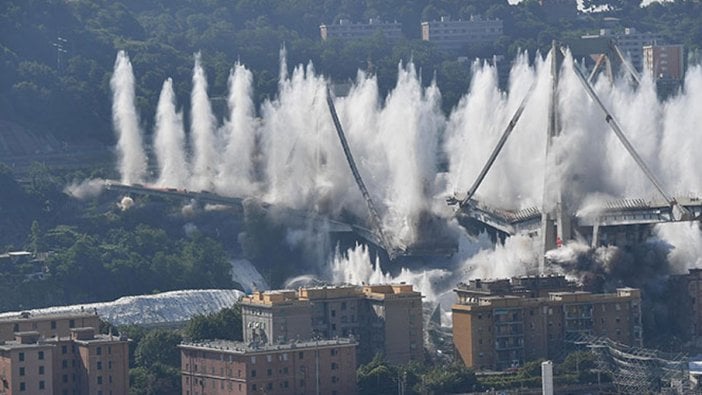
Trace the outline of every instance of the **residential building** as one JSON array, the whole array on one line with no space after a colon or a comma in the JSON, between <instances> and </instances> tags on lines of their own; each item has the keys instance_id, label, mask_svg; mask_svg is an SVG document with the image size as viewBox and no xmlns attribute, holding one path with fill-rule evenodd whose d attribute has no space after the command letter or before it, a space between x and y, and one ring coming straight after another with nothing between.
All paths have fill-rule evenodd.
<instances>
[{"instance_id":1,"label":"residential building","mask_svg":"<svg viewBox=\"0 0 702 395\"><path fill-rule=\"evenodd\" d=\"M536 297L546 297L551 292L573 291L578 290L578 286L573 282L568 280L562 275L549 275L547 276L530 276L514 277L511 279L503 279L487 280L477 279L469 280L468 283L460 283L454 291L457 295L459 304L472 303L478 302L480 298L488 296L504 296L508 295L533 298Z\"/></svg>"},{"instance_id":2,"label":"residential building","mask_svg":"<svg viewBox=\"0 0 702 395\"><path fill-rule=\"evenodd\" d=\"M357 393L356 380L356 342L350 339L341 339L286 343L277 345L255 344L219 340L197 343L185 343L180 345L181 361L182 395L199 395L282 394L324 394L337 395Z\"/></svg>"},{"instance_id":3,"label":"residential building","mask_svg":"<svg viewBox=\"0 0 702 395\"><path fill-rule=\"evenodd\" d=\"M641 327L641 299L639 289L621 288L614 294L595 294L579 291L549 292L547 296L525 293L519 296L502 292L494 295L482 295L468 298L466 293L458 288L459 302L452 307L454 344L457 357L467 366L477 369L500 370L521 366L524 362L540 359L557 359L567 352L572 342L582 335L605 336L623 344L640 346L642 338Z\"/></svg>"},{"instance_id":4,"label":"residential building","mask_svg":"<svg viewBox=\"0 0 702 395\"><path fill-rule=\"evenodd\" d=\"M443 17L438 21L426 21L421 23L422 33L422 40L432 42L438 48L444 51L451 52L458 52L469 46L476 45L487 45L492 44L502 35L503 29L503 22L498 19L484 19L479 16L471 16L470 20L452 20L447 17Z\"/></svg>"},{"instance_id":5,"label":"residential building","mask_svg":"<svg viewBox=\"0 0 702 395\"><path fill-rule=\"evenodd\" d=\"M423 351L423 338L422 295L407 284L393 284L395 285L339 286L302 288L296 291L286 290L255 292L241 300L244 342L259 342L271 345L288 342L293 340L328 339L353 336L359 341L359 362L369 361L377 353L382 353L388 361L401 363L421 359Z\"/></svg>"},{"instance_id":6,"label":"residential building","mask_svg":"<svg viewBox=\"0 0 702 395\"><path fill-rule=\"evenodd\" d=\"M643 71L643 47L649 45L653 45L662 40L659 34L648 32L639 32L632 28L626 28L622 31L616 31L607 27L606 29L600 29L599 33L594 35L585 35L581 38L586 41L591 40L597 41L603 39L612 39L624 56L628 58L633 66L639 71Z\"/></svg>"},{"instance_id":7,"label":"residential building","mask_svg":"<svg viewBox=\"0 0 702 395\"><path fill-rule=\"evenodd\" d=\"M88 327L99 328L100 324L100 319L96 312L77 311L73 312L56 314L43 314L37 315L27 312L23 312L14 317L0 318L0 340L14 340L16 332L20 332L37 331L42 336L46 338L57 337L70 337L72 328Z\"/></svg>"},{"instance_id":8,"label":"residential building","mask_svg":"<svg viewBox=\"0 0 702 395\"><path fill-rule=\"evenodd\" d=\"M64 330L64 323L68 326L70 320L78 320L82 318L92 321L91 315L81 314L69 314L65 316L55 314L53 315L32 317L35 321L26 321L31 318L22 316L14 319L24 325L33 322L37 323L37 329L44 330L48 327L42 323L48 323L49 333L62 332L52 336L43 334L38 330L16 332L11 340L5 338L0 341L0 394L5 395L26 393L31 394L87 394L110 395L127 394L129 385L128 362L128 338L96 334L94 327L75 327ZM4 319L3 323L13 325L11 319ZM56 322L56 327L51 329L51 321Z\"/></svg>"},{"instance_id":9,"label":"residential building","mask_svg":"<svg viewBox=\"0 0 702 395\"><path fill-rule=\"evenodd\" d=\"M668 287L671 291L670 300L675 301L670 306L669 317L671 326L678 329L682 335L695 339L702 337L702 269L690 269L687 274L674 275L670 277Z\"/></svg>"},{"instance_id":10,"label":"residential building","mask_svg":"<svg viewBox=\"0 0 702 395\"><path fill-rule=\"evenodd\" d=\"M665 80L682 80L684 77L684 63L683 58L684 50L682 45L647 45L643 47L643 70L647 72L656 79Z\"/></svg>"},{"instance_id":11,"label":"residential building","mask_svg":"<svg viewBox=\"0 0 702 395\"><path fill-rule=\"evenodd\" d=\"M392 22L386 22L376 18L372 18L366 23L354 23L347 19L340 19L338 23L329 25L325 24L320 25L320 33L322 40L334 39L345 40L356 40L370 37L379 33L383 35L386 40L395 41L404 37L401 28L401 24L396 21Z\"/></svg>"}]
</instances>

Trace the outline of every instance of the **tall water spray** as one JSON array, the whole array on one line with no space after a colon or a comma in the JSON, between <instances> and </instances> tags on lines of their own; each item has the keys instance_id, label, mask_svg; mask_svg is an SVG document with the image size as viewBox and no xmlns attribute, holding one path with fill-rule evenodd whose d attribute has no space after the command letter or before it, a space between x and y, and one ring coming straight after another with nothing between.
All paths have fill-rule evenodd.
<instances>
[{"instance_id":1,"label":"tall water spray","mask_svg":"<svg viewBox=\"0 0 702 395\"><path fill-rule=\"evenodd\" d=\"M195 62L192 81L193 85L191 96L191 145L193 153L192 163L193 167L190 188L197 190L212 190L219 161L218 144L215 134L216 122L207 93L207 81L204 69L201 64L201 56L198 52L195 56Z\"/></svg>"},{"instance_id":2,"label":"tall water spray","mask_svg":"<svg viewBox=\"0 0 702 395\"><path fill-rule=\"evenodd\" d=\"M218 193L229 195L243 196L252 194L255 190L253 175L253 157L255 148L256 132L256 124L252 90L253 74L244 66L237 63L230 73L228 82L229 90L228 104L230 116L223 128L225 143L225 150L216 180L216 188Z\"/></svg>"},{"instance_id":3,"label":"tall water spray","mask_svg":"<svg viewBox=\"0 0 702 395\"><path fill-rule=\"evenodd\" d=\"M477 193L480 199L494 206L513 209L541 206L544 193L547 118L550 93L549 60L538 56L531 66L526 55L520 55L512 66L508 92L499 90L496 67L486 63L474 62L470 89L446 118L439 108L440 92L436 85L423 86L412 64L398 67L398 82L385 99L381 98L376 77L360 73L346 96L334 99L352 151L368 189L379 208L386 230L397 244L411 244L417 236L416 227L422 212L435 209L434 199L444 191L435 190L439 176L450 181L447 192L465 192L476 177L497 140L532 84L535 91L506 146ZM327 80L316 73L312 65L297 65L290 74L282 51L278 95L262 104L259 120L254 117L251 73L241 65L234 66L229 85L229 116L225 121L220 141L215 134L215 121L210 108L204 72L197 57L193 77L192 106L193 189L205 189L214 185L219 193L230 195L256 194L271 203L314 211L331 216L355 216L361 224L367 216L367 208L346 164L325 103ZM702 193L702 179L697 178L695 149L702 141L698 126L702 122L702 68L696 66L689 69L683 91L665 102L658 100L650 76L636 89L619 80L613 86L602 79L596 83L597 91L648 164L672 193ZM562 134L554 142L554 154L559 158L557 172L576 201L574 210L603 197L651 197L649 182L626 153L605 122L604 114L588 97L573 72L574 63L568 55L561 70L557 104L561 118ZM533 260L535 247L520 237L494 248L484 238L478 241L463 235L452 281L477 276L507 276L525 273L525 262ZM115 127L119 134L139 137L136 113L133 109L133 77L125 55L121 52L115 65ZM121 151L142 151L142 161L119 161L124 180L142 180L146 165L140 140L136 144L119 145ZM657 236L679 247L700 236L699 229L691 226L683 231L659 231ZM362 250L351 251L352 259L370 266L347 265L350 271L369 274L355 277L369 279L379 270ZM444 154L448 160L448 174L437 174L437 159ZM118 95L116 86L131 87L131 99L125 107L124 94ZM339 264L334 279L350 279ZM117 74L131 76L131 82L116 84ZM255 183L252 177L254 160L260 164ZM127 164L141 163L140 171L126 168ZM137 133L122 133L122 124L133 125L124 129ZM218 147L224 147L224 157L218 156ZM443 132L443 145L437 144Z\"/></svg>"},{"instance_id":4,"label":"tall water spray","mask_svg":"<svg viewBox=\"0 0 702 395\"><path fill-rule=\"evenodd\" d=\"M119 51L115 62L114 71L110 83L113 94L112 117L114 126L118 139L117 143L118 167L122 182L127 184L143 182L147 168L147 161L142 139L141 131L139 127L139 118L135 105L135 90L134 77L130 60L125 51Z\"/></svg>"},{"instance_id":5,"label":"tall water spray","mask_svg":"<svg viewBox=\"0 0 702 395\"><path fill-rule=\"evenodd\" d=\"M163 84L157 108L154 139L154 148L160 171L157 185L181 188L185 188L189 173L185 150L185 135L183 124L182 114L176 111L176 104L172 81L169 77Z\"/></svg>"}]
</instances>

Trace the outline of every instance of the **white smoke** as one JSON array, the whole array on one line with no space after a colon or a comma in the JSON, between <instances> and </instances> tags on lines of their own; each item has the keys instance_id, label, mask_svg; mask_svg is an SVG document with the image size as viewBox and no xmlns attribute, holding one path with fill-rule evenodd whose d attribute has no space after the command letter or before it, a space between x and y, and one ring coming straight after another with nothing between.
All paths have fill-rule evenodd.
<instances>
[{"instance_id":1,"label":"white smoke","mask_svg":"<svg viewBox=\"0 0 702 395\"><path fill-rule=\"evenodd\" d=\"M139 127L139 118L135 106L135 95L134 76L129 58L124 51L119 51L115 62L114 71L110 84L113 94L112 119L118 139L117 143L118 165L122 182L127 184L143 182L147 166L147 161L143 146L141 131Z\"/></svg>"},{"instance_id":2,"label":"white smoke","mask_svg":"<svg viewBox=\"0 0 702 395\"><path fill-rule=\"evenodd\" d=\"M403 267L396 276L382 270L379 260L373 261L367 247L363 245L358 245L342 254L337 252L331 264L331 280L338 284L370 285L377 284L394 284L402 282L413 285L414 290L422 293L428 300L433 302L437 300L439 289L435 289L433 284L449 276L450 272L440 269L432 269L415 272Z\"/></svg>"},{"instance_id":3,"label":"white smoke","mask_svg":"<svg viewBox=\"0 0 702 395\"><path fill-rule=\"evenodd\" d=\"M693 222L679 223L663 224L657 225L654 229L655 236L671 245L672 248L668 255L668 261L674 273L682 274L687 273L688 269L697 268L702 268L702 234L699 223Z\"/></svg>"},{"instance_id":4,"label":"white smoke","mask_svg":"<svg viewBox=\"0 0 702 395\"><path fill-rule=\"evenodd\" d=\"M193 160L192 179L190 183L190 188L196 190L212 190L214 185L214 179L219 161L218 150L217 152L218 142L215 135L216 120L213 114L207 92L207 80L201 61L200 53L196 53L192 79L193 85L191 96L191 144L193 152Z\"/></svg>"},{"instance_id":5,"label":"white smoke","mask_svg":"<svg viewBox=\"0 0 702 395\"><path fill-rule=\"evenodd\" d=\"M186 187L186 182L189 178L185 150L185 133L183 127L182 114L176 111L175 96L173 90L172 81L169 77L163 84L157 109L156 122L156 128L154 136L154 147L160 171L160 175L157 184L163 186L182 188Z\"/></svg>"},{"instance_id":6,"label":"white smoke","mask_svg":"<svg viewBox=\"0 0 702 395\"><path fill-rule=\"evenodd\" d=\"M91 198L99 196L105 188L105 181L101 179L89 179L79 182L75 181L68 185L64 188L63 192L75 198L82 200Z\"/></svg>"},{"instance_id":7,"label":"white smoke","mask_svg":"<svg viewBox=\"0 0 702 395\"><path fill-rule=\"evenodd\" d=\"M574 211L595 214L597 204L609 198L652 198L651 185L606 124L603 112L586 94L574 72L573 59L567 55L560 74L557 104L563 133L555 139L549 158L554 164L553 175L546 175L546 135L551 83L550 58L538 55L532 65L525 53L514 60L506 93L499 89L496 67L476 61L470 88L446 119L440 108L441 93L434 83L425 88L412 63L398 66L398 82L385 99L381 98L376 77L359 72L347 96L334 98L354 159L382 218L383 227L394 245L405 246L417 241L419 219L427 210L436 217L448 218L434 198L444 192L465 192L477 175L529 88L534 84L534 93L510 138L478 192L481 200L502 208L517 209L543 205L543 198L555 190L554 179L560 178ZM193 189L214 189L220 194L238 196L259 195L267 202L367 224L368 209L350 173L325 102L328 82L309 64L295 66L289 74L283 48L278 94L261 106L259 119L255 118L251 71L236 63L229 78L229 113L218 136L207 93L207 82L198 54L194 65L191 116L192 180L183 172L169 186L187 185ZM665 102L658 99L650 75L636 89L619 80L613 85L601 79L594 87L651 169L671 193L702 193L702 178L696 177L696 149L702 142L698 127L702 122L702 66L690 67L683 90ZM453 278L500 277L532 273L538 247L526 237L516 237L496 246L462 235ZM113 80L115 127L119 134L120 170L124 182L138 182L144 177L145 161L133 98L133 78L128 60L122 51L117 58ZM348 281L393 280L358 249L336 259L354 262ZM681 249L670 259L686 261L681 267L694 265L678 244L670 243ZM163 157L180 157L180 143L173 143ZM438 174L438 157L448 158L448 173ZM174 103L164 99L170 115L176 112ZM662 239L673 238L673 231L659 231ZM691 227L689 241L700 235ZM167 165L159 158L162 177Z\"/></svg>"},{"instance_id":8,"label":"white smoke","mask_svg":"<svg viewBox=\"0 0 702 395\"><path fill-rule=\"evenodd\" d=\"M229 119L224 126L225 150L218 176L216 182L217 192L225 195L244 196L251 195L255 190L253 178L253 159L256 133L255 110L252 95L253 74L244 66L237 63L230 73L229 80L229 95L228 102L230 113Z\"/></svg>"}]
</instances>

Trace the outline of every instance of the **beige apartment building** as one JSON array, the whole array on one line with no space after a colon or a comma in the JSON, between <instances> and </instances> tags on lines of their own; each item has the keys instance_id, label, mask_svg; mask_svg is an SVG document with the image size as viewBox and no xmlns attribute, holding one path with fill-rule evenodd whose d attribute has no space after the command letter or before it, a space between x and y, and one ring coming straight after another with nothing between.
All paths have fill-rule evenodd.
<instances>
[{"instance_id":1,"label":"beige apartment building","mask_svg":"<svg viewBox=\"0 0 702 395\"><path fill-rule=\"evenodd\" d=\"M335 339L271 345L260 345L220 340L197 343L185 343L180 345L181 353L182 395L200 395L293 394L297 395L314 394L341 395L357 393L356 380L356 342L348 339Z\"/></svg>"},{"instance_id":2,"label":"beige apartment building","mask_svg":"<svg viewBox=\"0 0 702 395\"><path fill-rule=\"evenodd\" d=\"M370 361L377 353L382 353L389 362L401 363L421 359L423 351L423 338L422 295L407 284L385 285L312 287L300 289L258 292L243 298L241 302L244 339L245 343L256 342L272 345L297 340L306 340L314 338L331 339L338 337L352 337L358 341L358 358L360 362Z\"/></svg>"},{"instance_id":3,"label":"beige apartment building","mask_svg":"<svg viewBox=\"0 0 702 395\"><path fill-rule=\"evenodd\" d=\"M128 371L128 338L96 334L94 327L76 327L80 324L99 323L99 317L94 314L57 314L34 316L24 313L18 317L3 319L0 323L0 328L32 328L36 330L14 332L12 339L8 339L5 330L0 341L0 395L23 394L43 394L66 395L82 394L99 395L123 395L128 393L129 380Z\"/></svg>"},{"instance_id":4,"label":"beige apartment building","mask_svg":"<svg viewBox=\"0 0 702 395\"><path fill-rule=\"evenodd\" d=\"M613 294L595 294L579 291L549 292L547 296L518 296L513 294L487 295L471 299L464 298L452 307L454 345L457 356L466 366L481 370L501 370L520 366L525 362L543 358L552 359L564 356L571 341L583 335L605 336L623 344L640 346L642 341L641 324L641 298L639 289L622 288ZM459 296L462 290L456 289Z\"/></svg>"}]
</instances>

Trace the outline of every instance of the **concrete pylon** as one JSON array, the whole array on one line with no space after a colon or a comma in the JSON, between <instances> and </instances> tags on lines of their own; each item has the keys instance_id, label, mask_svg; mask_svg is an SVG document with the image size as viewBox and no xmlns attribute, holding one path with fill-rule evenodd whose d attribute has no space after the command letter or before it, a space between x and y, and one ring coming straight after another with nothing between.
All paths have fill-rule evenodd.
<instances>
[{"instance_id":1,"label":"concrete pylon","mask_svg":"<svg viewBox=\"0 0 702 395\"><path fill-rule=\"evenodd\" d=\"M559 152L553 148L554 141L561 134L562 128L559 113L559 97L558 92L560 71L564 57L557 44L554 40L550 51L551 61L551 88L548 121L544 182L544 187L541 228L542 248L539 260L539 274L545 274L545 253L560 246L563 241L571 238L572 225L567 203L563 197L563 183L557 173Z\"/></svg>"}]
</instances>

